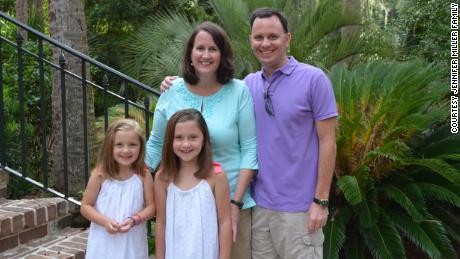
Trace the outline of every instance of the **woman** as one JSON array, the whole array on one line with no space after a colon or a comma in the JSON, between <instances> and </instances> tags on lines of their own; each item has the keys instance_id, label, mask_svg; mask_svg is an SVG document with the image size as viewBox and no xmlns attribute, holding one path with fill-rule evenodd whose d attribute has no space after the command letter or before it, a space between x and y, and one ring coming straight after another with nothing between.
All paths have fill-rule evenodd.
<instances>
[{"instance_id":1,"label":"woman","mask_svg":"<svg viewBox=\"0 0 460 259\"><path fill-rule=\"evenodd\" d=\"M152 169L156 169L160 161L165 129L168 120L178 109L193 108L201 112L205 119L211 136L211 140L213 160L220 163L227 174L230 190L233 238L232 257L240 259L251 258L251 208L256 205L250 194L250 189L249 185L254 172L258 168L256 154L255 122L252 97L243 81L234 79L233 53L228 36L218 25L208 22L204 22L195 29L187 42L182 67L183 78L175 80L170 90L162 94L156 106L152 132L147 144L147 152L146 163Z\"/></svg>"}]
</instances>

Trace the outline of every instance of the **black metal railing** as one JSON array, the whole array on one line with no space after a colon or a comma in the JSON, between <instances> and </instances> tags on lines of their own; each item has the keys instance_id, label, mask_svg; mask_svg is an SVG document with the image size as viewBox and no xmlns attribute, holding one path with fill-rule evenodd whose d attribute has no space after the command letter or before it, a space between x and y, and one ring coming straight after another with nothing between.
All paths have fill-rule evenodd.
<instances>
[{"instance_id":1,"label":"black metal railing","mask_svg":"<svg viewBox=\"0 0 460 259\"><path fill-rule=\"evenodd\" d=\"M0 11L0 26L5 25L23 29L33 36L33 40L37 42L38 47L36 51L24 47L24 38L18 33L15 39L6 35L0 35L0 165L1 169L55 195L66 199L79 205L79 200L69 196L68 178L67 117L68 119L66 88L67 79L71 78L80 82L82 94L83 122L82 120L84 149L84 164L82 169L84 172L84 184L88 181L90 164L88 136L89 130L88 119L88 102L87 95L90 88L95 95L100 93L103 103L104 132L107 128L109 121L109 98L124 107L124 117L130 117L130 109L141 110L145 121L145 132L148 139L150 119L153 115L149 108L151 100L158 97L160 93L148 86L65 45L18 21L4 13ZM50 186L49 175L49 151L47 145L50 136L49 127L49 98L46 94L45 77L50 76L44 71L48 68L59 72L61 100L62 143L64 184L64 191L58 191ZM26 130L25 100L24 63L25 57L33 58L37 63L36 72L38 84L40 104L39 125L32 125L40 131L39 148L40 163L41 179L33 178L28 170L28 144L32 141L27 137ZM19 123L19 143L14 143L20 147L20 155L19 162L13 163L9 154L12 149L7 142L6 130L7 120L5 112L5 105L4 64L11 60L4 60L6 46L14 49L17 60L16 69L17 77L16 84L18 95L17 101L19 106L17 118L15 118ZM66 68L66 54L78 59L81 63L81 73L77 74ZM88 66L104 72L100 84L87 78ZM50 57L45 55L44 50L45 46L59 49L61 53L57 62ZM121 95L110 89L109 77L112 81L121 82L120 86L124 89ZM145 96L138 101L129 99L130 88L141 96Z\"/></svg>"}]
</instances>

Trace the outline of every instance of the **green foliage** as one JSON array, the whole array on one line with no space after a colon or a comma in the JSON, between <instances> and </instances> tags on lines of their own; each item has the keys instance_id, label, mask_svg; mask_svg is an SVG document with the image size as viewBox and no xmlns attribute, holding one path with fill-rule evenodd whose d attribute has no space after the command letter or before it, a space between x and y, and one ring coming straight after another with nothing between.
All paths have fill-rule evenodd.
<instances>
[{"instance_id":1,"label":"green foliage","mask_svg":"<svg viewBox=\"0 0 460 259\"><path fill-rule=\"evenodd\" d=\"M155 239L154 235L149 235L147 236L148 246L148 254L151 255L155 254L155 247L156 249L155 243ZM151 223L151 227L150 229L153 234L155 233L155 223L152 219L150 222Z\"/></svg>"},{"instance_id":2,"label":"green foliage","mask_svg":"<svg viewBox=\"0 0 460 259\"><path fill-rule=\"evenodd\" d=\"M114 55L113 50L122 50L122 41L132 33L142 23L146 16L150 14L157 4L158 0L125 0L107 1L85 0L85 10L90 50L90 55L94 58L104 63L116 68L120 68L120 62L119 55Z\"/></svg>"},{"instance_id":3,"label":"green foliage","mask_svg":"<svg viewBox=\"0 0 460 259\"><path fill-rule=\"evenodd\" d=\"M162 1L156 0L106 0L102 1L90 0L85 0L85 10L90 51L90 56L116 69L122 69L122 54L127 40L131 39L132 33L138 30L141 25L145 23L148 17L154 15L158 15L167 11L172 12L176 10L187 11L191 16L206 17L205 11L197 5L197 1L187 0ZM94 79L98 81L102 81L102 75L99 71L95 70L91 72ZM113 53L117 51L120 53Z\"/></svg>"},{"instance_id":4,"label":"green foliage","mask_svg":"<svg viewBox=\"0 0 460 259\"><path fill-rule=\"evenodd\" d=\"M5 128L5 140L7 148L7 162L9 167L17 169L22 172L35 179L41 179L43 173L41 170L41 149L40 136L41 132L40 125L40 95L38 62L35 58L25 53L23 57L24 71L23 79L24 83L24 113L25 117L24 130L24 138L22 139L20 134L21 130L19 114L20 110L19 97L18 74L18 63L17 48L7 44L2 44L3 74L4 115L6 123ZM19 198L33 191L31 185L22 183L13 178L9 183L8 194L9 198ZM49 67L44 66L44 98L50 98L51 90L51 76ZM2 35L10 39L14 39L16 34L16 28L3 22L1 27L2 31ZM48 135L51 131L50 102L47 102L45 108L46 120L45 125ZM38 44L33 41L25 41L22 48L38 54ZM26 141L26 152L27 166L21 165L21 144L23 140ZM45 46L43 55L49 59L51 56L51 50ZM49 143L47 143L45 148L49 149Z\"/></svg>"},{"instance_id":5,"label":"green foliage","mask_svg":"<svg viewBox=\"0 0 460 259\"><path fill-rule=\"evenodd\" d=\"M147 23L132 38L132 44L127 47L125 58L125 70L132 76L139 79L148 85L158 86L165 75L174 75L179 74L181 58L185 42L195 26L196 22L189 22L186 16L178 14L161 13L151 17Z\"/></svg>"},{"instance_id":6,"label":"green foliage","mask_svg":"<svg viewBox=\"0 0 460 259\"><path fill-rule=\"evenodd\" d=\"M108 125L117 120L125 118L124 104L118 104L108 108ZM97 132L96 135L97 142L96 146L101 148L105 135L105 123L103 115L96 118L96 126L95 131ZM131 107L129 110L129 115L128 117L132 119L137 121L140 125L142 129L145 129L145 119L144 110L139 110L141 109ZM149 129L152 129L151 125L149 125Z\"/></svg>"},{"instance_id":7,"label":"green foliage","mask_svg":"<svg viewBox=\"0 0 460 259\"><path fill-rule=\"evenodd\" d=\"M1 1L0 2L0 11L7 13L13 13L15 9L15 0L3 0Z\"/></svg>"},{"instance_id":8,"label":"green foliage","mask_svg":"<svg viewBox=\"0 0 460 259\"><path fill-rule=\"evenodd\" d=\"M347 57L358 54L363 48L358 34L347 37L342 37L341 28L347 25L359 24L359 17L342 12L342 1L337 0L317 1L274 1L213 0L209 1L217 21L226 31L231 39L235 55L235 61L236 77L241 78L247 74L260 69L260 65L253 56L248 40L250 29L248 18L253 10L258 7L269 6L280 8L288 17L293 38L290 45L289 54L295 56L297 60L328 68ZM126 47L125 62L125 71L130 75L150 85L157 86L166 75L180 74L180 64L185 42L196 24L202 22L204 17L189 17L181 13L163 12L154 15L130 40Z\"/></svg>"},{"instance_id":9,"label":"green foliage","mask_svg":"<svg viewBox=\"0 0 460 259\"><path fill-rule=\"evenodd\" d=\"M450 90L447 86L439 83L443 76L438 67L416 60L404 63L381 61L355 65L350 71L341 66L334 66L329 75L333 85L340 113L337 135L337 149L336 185L332 204L331 219L325 229L325 258L338 258L342 253L348 258L406 258L402 239L408 240L431 258L457 258L451 242L460 238L460 221L454 216L460 205L460 173L458 163L460 155L459 148L460 136L448 134L448 128L442 123L446 120L447 108L443 96ZM437 143L453 143L444 147Z\"/></svg>"},{"instance_id":10,"label":"green foliage","mask_svg":"<svg viewBox=\"0 0 460 259\"><path fill-rule=\"evenodd\" d=\"M448 62L450 59L450 54L448 50L450 49L450 9L447 2L434 0L412 0L406 7L400 10L399 19L395 21L395 26L398 30L406 58L409 59L415 57L422 57L430 62L436 63L445 67L445 71L447 71Z\"/></svg>"}]
</instances>

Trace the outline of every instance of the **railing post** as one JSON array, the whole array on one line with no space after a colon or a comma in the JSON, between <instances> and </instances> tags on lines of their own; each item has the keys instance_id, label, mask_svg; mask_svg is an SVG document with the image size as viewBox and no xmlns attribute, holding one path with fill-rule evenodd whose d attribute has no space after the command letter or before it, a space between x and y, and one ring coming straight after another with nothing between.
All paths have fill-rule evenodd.
<instances>
[{"instance_id":1,"label":"railing post","mask_svg":"<svg viewBox=\"0 0 460 259\"><path fill-rule=\"evenodd\" d=\"M40 80L39 78L40 100L40 117L41 139L41 143L42 155L41 164L43 175L43 184L45 188L48 188L48 156L46 142L46 108L44 80L44 67L43 56L44 58L43 49L43 40L39 38L38 47L38 52L39 60L38 58L39 68L39 72Z\"/></svg>"},{"instance_id":2,"label":"railing post","mask_svg":"<svg viewBox=\"0 0 460 259\"><path fill-rule=\"evenodd\" d=\"M24 106L25 106L24 101L24 83L23 78L24 74L23 57L23 50L22 45L24 40L21 34L17 32L17 42L18 64L18 81L19 109L20 130L21 150L21 166L22 170L21 173L24 178L27 174L26 170L27 166L26 155L26 146L25 129Z\"/></svg>"},{"instance_id":3,"label":"railing post","mask_svg":"<svg viewBox=\"0 0 460 259\"><path fill-rule=\"evenodd\" d=\"M149 110L150 102L148 97L145 97L144 100L144 106L145 124L145 130L146 140L148 139L149 135L149 119L150 115ZM151 225L152 220L149 220L147 223L147 235L149 236L153 236L152 233L152 229Z\"/></svg>"},{"instance_id":4,"label":"railing post","mask_svg":"<svg viewBox=\"0 0 460 259\"><path fill-rule=\"evenodd\" d=\"M64 195L67 199L69 195L68 186L68 163L67 146L66 125L67 127L66 120L66 98L65 75L65 69L66 63L65 57L63 53L59 56L60 74L60 79L61 101L61 110L62 121L63 147L63 156L64 162L63 160L64 170Z\"/></svg>"},{"instance_id":5,"label":"railing post","mask_svg":"<svg viewBox=\"0 0 460 259\"><path fill-rule=\"evenodd\" d=\"M3 41L0 37L0 164L3 166L7 165L6 164L6 137L4 129L5 121L4 107L3 82L3 64L2 43ZM1 34L1 29L0 32Z\"/></svg>"},{"instance_id":6,"label":"railing post","mask_svg":"<svg viewBox=\"0 0 460 259\"><path fill-rule=\"evenodd\" d=\"M104 132L106 132L108 128L108 88L109 84L108 82L108 78L106 74L104 74L103 77L102 85L104 89L104 96L103 100L104 104Z\"/></svg>"},{"instance_id":7,"label":"railing post","mask_svg":"<svg viewBox=\"0 0 460 259\"><path fill-rule=\"evenodd\" d=\"M81 59L82 66L81 70L82 75L81 76L82 80L83 102L83 118L84 150L84 163L85 169L84 167L85 184L85 186L88 181L89 177L89 167L88 146L88 133L87 112L87 92L86 71L86 63L84 59Z\"/></svg>"},{"instance_id":8,"label":"railing post","mask_svg":"<svg viewBox=\"0 0 460 259\"><path fill-rule=\"evenodd\" d=\"M128 82L126 81L124 81L124 104L125 118L128 118L129 116L129 107L128 92L129 94L128 86Z\"/></svg>"},{"instance_id":9,"label":"railing post","mask_svg":"<svg viewBox=\"0 0 460 259\"><path fill-rule=\"evenodd\" d=\"M145 121L145 129L146 139L148 139L150 133L149 130L149 124L150 114L149 110L150 102L148 97L145 97L144 99L144 103Z\"/></svg>"}]
</instances>

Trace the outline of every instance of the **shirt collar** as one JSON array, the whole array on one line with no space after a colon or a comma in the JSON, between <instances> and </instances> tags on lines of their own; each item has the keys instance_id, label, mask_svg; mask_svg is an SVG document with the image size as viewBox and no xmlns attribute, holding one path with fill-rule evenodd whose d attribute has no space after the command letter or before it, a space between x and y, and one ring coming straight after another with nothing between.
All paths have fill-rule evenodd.
<instances>
[{"instance_id":1,"label":"shirt collar","mask_svg":"<svg viewBox=\"0 0 460 259\"><path fill-rule=\"evenodd\" d=\"M289 61L284 65L280 68L274 71L272 75L278 71L279 71L284 74L289 76L294 70L298 63L298 62L293 56L289 56L288 59ZM262 67L261 72L262 77L267 78Z\"/></svg>"}]
</instances>

